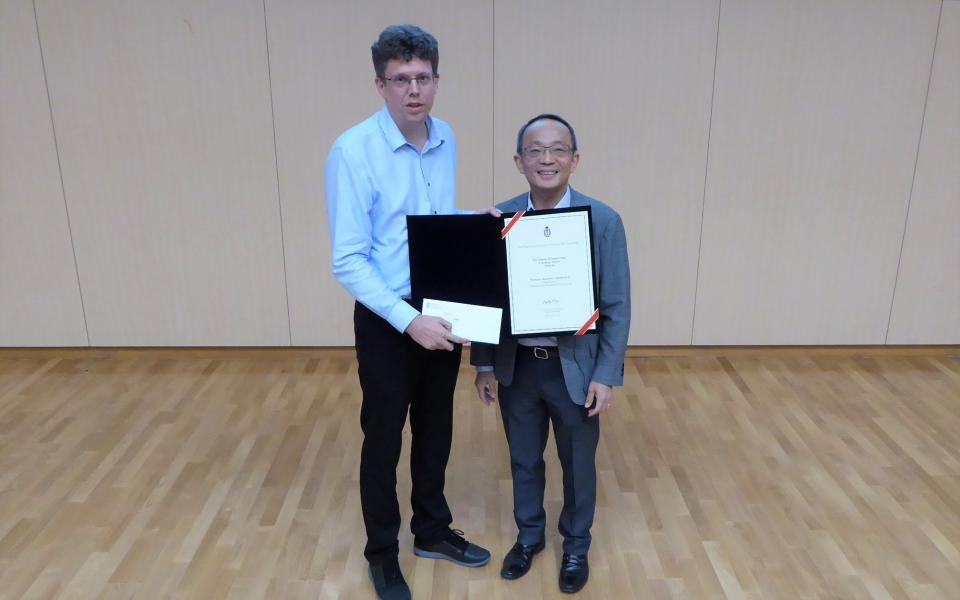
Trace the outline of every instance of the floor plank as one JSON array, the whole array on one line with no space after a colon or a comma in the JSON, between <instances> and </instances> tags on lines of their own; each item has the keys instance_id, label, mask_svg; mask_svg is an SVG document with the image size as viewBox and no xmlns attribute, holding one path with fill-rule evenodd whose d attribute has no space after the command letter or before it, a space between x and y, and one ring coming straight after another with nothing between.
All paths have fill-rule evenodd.
<instances>
[{"instance_id":1,"label":"floor plank","mask_svg":"<svg viewBox=\"0 0 960 600\"><path fill-rule=\"evenodd\" d=\"M360 393L352 350L320 351L12 351L0 352L0 598L372 598L366 575L357 481ZM701 352L631 353L613 411L603 417L591 582L579 597L658 599L956 598L960 587L960 361L945 351L776 350L748 352L723 348ZM472 370L464 362L455 398L455 436L446 489L457 527L494 552L493 564L475 571L413 557L406 508L400 562L417 598L561 598L556 582L561 543L554 527L563 497L553 443L548 444L548 545L527 577L511 583L498 578L499 561L514 539L508 456L497 407L484 407L474 395ZM410 497L409 474L399 469L399 497ZM400 464L409 462L409 431Z\"/></svg>"}]
</instances>

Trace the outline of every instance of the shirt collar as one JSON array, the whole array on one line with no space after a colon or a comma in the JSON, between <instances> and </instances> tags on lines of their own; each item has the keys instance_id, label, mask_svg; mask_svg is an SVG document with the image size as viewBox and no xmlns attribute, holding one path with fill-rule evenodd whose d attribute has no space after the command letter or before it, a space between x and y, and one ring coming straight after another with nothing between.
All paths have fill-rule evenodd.
<instances>
[{"instance_id":1,"label":"shirt collar","mask_svg":"<svg viewBox=\"0 0 960 600\"><path fill-rule=\"evenodd\" d=\"M391 116L385 103L378 113L378 122L382 132L391 150L395 151L408 143L404 136ZM445 140L441 134L438 127L435 126L432 116L428 115L426 121L426 125L428 129L428 139L423 149L424 153L433 148L441 145Z\"/></svg>"},{"instance_id":2,"label":"shirt collar","mask_svg":"<svg viewBox=\"0 0 960 600\"><path fill-rule=\"evenodd\" d=\"M567 208L571 207L571 189L569 185L568 185L564 195L563 196L554 208L556 209ZM527 210L530 211L535 210L535 209L532 203L532 197L528 191L527 198Z\"/></svg>"}]
</instances>

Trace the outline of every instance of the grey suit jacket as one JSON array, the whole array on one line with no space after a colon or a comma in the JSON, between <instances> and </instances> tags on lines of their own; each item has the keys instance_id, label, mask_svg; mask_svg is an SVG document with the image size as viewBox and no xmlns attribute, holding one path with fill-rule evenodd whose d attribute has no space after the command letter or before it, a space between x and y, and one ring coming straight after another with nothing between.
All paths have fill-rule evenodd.
<instances>
[{"instance_id":1,"label":"grey suit jacket","mask_svg":"<svg viewBox=\"0 0 960 600\"><path fill-rule=\"evenodd\" d=\"M624 227L620 216L611 207L571 189L571 206L591 206L592 217L593 252L597 278L599 302L599 334L558 337L558 349L565 383L573 403L584 405L589 384L592 380L610 386L623 385L623 366L630 323L630 276ZM478 366L493 366L497 380L504 385L510 385L513 379L517 345L515 338L501 338L499 345L473 343L471 350L471 364ZM527 197L525 193L496 206L506 213L527 209Z\"/></svg>"}]
</instances>

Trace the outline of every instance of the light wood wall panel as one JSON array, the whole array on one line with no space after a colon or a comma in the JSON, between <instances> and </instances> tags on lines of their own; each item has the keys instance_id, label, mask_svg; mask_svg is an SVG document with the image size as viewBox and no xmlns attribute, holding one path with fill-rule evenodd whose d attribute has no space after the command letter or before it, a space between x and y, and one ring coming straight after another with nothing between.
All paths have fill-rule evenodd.
<instances>
[{"instance_id":1,"label":"light wood wall panel","mask_svg":"<svg viewBox=\"0 0 960 600\"><path fill-rule=\"evenodd\" d=\"M263 9L261 0L180 0L168 2L101 0L83 2L40 0L37 5L69 210L92 345L287 345L289 339Z\"/></svg>"},{"instance_id":2,"label":"light wood wall panel","mask_svg":"<svg viewBox=\"0 0 960 600\"><path fill-rule=\"evenodd\" d=\"M913 171L940 7L939 1L850 0L810 2L727 0L722 5L694 339L695 344L869 344L884 343Z\"/></svg>"},{"instance_id":3,"label":"light wood wall panel","mask_svg":"<svg viewBox=\"0 0 960 600\"><path fill-rule=\"evenodd\" d=\"M82 308L58 166L55 144L32 2L28 0L4 0L0 5L0 346L75 346L87 344Z\"/></svg>"},{"instance_id":4,"label":"light wood wall panel","mask_svg":"<svg viewBox=\"0 0 960 600\"><path fill-rule=\"evenodd\" d=\"M460 146L458 204L468 209L502 200L527 189L512 163L516 128L539 111L558 111L576 125L583 155L573 186L614 206L625 219L630 247L634 304L631 344L958 343L960 330L960 217L956 0L944 1L937 55L932 57L941 2L740 0L644 1L442 3L418 0L411 4L246 0L149 2L38 0L39 42L30 1L0 2L0 345L80 345L115 345L352 345L352 298L331 278L322 166L334 137L379 108L368 48L384 25L417 22L440 39L442 79L434 114L452 123ZM43 47L54 118L48 108L39 41ZM62 190L54 130L64 179Z\"/></svg>"},{"instance_id":5,"label":"light wood wall panel","mask_svg":"<svg viewBox=\"0 0 960 600\"><path fill-rule=\"evenodd\" d=\"M931 343L960 344L960 2L945 2L943 6L916 171L887 342L892 344Z\"/></svg>"},{"instance_id":6,"label":"light wood wall panel","mask_svg":"<svg viewBox=\"0 0 960 600\"><path fill-rule=\"evenodd\" d=\"M354 341L352 322L353 298L333 279L324 189L323 166L335 137L379 109L383 102L375 89L370 47L384 27L397 23L414 23L435 35L440 45L440 83L433 114L451 124L458 140L458 207L475 208L492 204L491 160L492 2L446 3L424 0L399 4L380 0L359 5L343 0L328 2L266 0L279 170L293 345L352 345Z\"/></svg>"},{"instance_id":7,"label":"light wood wall panel","mask_svg":"<svg viewBox=\"0 0 960 600\"><path fill-rule=\"evenodd\" d=\"M592 3L541 0L526 2L497 2L495 17L495 100L494 190L499 201L529 189L513 163L517 130L528 118L543 112L555 112L567 118L576 129L581 153L580 167L570 180L573 187L614 207L625 220L631 262L633 311L630 344L689 344L691 336L718 12L717 0L674 2L665 0L634 2L607 0Z\"/></svg>"}]
</instances>

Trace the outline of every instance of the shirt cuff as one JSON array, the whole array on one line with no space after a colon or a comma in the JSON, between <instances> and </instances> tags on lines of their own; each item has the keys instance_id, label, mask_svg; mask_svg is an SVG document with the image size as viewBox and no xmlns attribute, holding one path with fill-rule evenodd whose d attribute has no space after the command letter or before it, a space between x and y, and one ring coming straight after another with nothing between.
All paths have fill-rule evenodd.
<instances>
[{"instance_id":1,"label":"shirt cuff","mask_svg":"<svg viewBox=\"0 0 960 600\"><path fill-rule=\"evenodd\" d=\"M396 329L403 334L410 324L420 313L406 302L400 299L394 306L387 317L387 321Z\"/></svg>"},{"instance_id":2,"label":"shirt cuff","mask_svg":"<svg viewBox=\"0 0 960 600\"><path fill-rule=\"evenodd\" d=\"M479 373L489 372L493 372L495 367L491 366L477 366L475 370Z\"/></svg>"}]
</instances>

